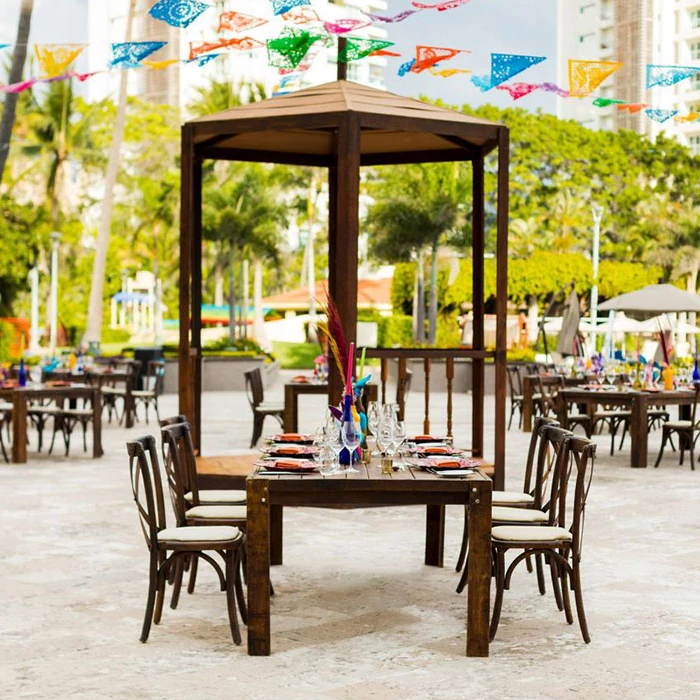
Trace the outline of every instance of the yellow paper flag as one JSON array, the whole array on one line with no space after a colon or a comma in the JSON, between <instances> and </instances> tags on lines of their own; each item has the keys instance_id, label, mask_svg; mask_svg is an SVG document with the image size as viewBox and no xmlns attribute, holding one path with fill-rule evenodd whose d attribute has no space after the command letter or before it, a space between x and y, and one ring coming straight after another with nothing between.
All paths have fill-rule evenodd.
<instances>
[{"instance_id":1,"label":"yellow paper flag","mask_svg":"<svg viewBox=\"0 0 700 700\"><path fill-rule=\"evenodd\" d=\"M466 69L440 69L430 68L429 71L432 75L448 78L458 74L467 74L472 73L472 70Z\"/></svg>"},{"instance_id":2,"label":"yellow paper flag","mask_svg":"<svg viewBox=\"0 0 700 700\"><path fill-rule=\"evenodd\" d=\"M623 64L618 62L604 61L588 61L569 59L569 91L571 97L583 97L587 96L607 79L612 74L621 68Z\"/></svg>"},{"instance_id":3,"label":"yellow paper flag","mask_svg":"<svg viewBox=\"0 0 700 700\"><path fill-rule=\"evenodd\" d=\"M40 68L42 72L42 78L53 78L58 76L65 72L68 67L81 53L84 49L86 45L80 44L37 44L35 47L35 54Z\"/></svg>"},{"instance_id":4,"label":"yellow paper flag","mask_svg":"<svg viewBox=\"0 0 700 700\"><path fill-rule=\"evenodd\" d=\"M142 61L143 65L151 68L154 70L161 70L166 68L174 64L179 62L178 59L169 59L167 60L151 60L153 61L145 60Z\"/></svg>"},{"instance_id":5,"label":"yellow paper flag","mask_svg":"<svg viewBox=\"0 0 700 700\"><path fill-rule=\"evenodd\" d=\"M689 114L681 116L675 116L674 121L681 123L688 123L700 120L700 112L690 112Z\"/></svg>"}]
</instances>

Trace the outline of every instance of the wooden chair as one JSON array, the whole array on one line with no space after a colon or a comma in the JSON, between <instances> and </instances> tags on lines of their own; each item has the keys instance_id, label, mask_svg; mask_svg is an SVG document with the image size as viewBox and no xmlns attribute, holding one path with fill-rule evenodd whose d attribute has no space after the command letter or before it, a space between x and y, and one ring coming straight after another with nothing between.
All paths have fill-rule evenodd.
<instances>
[{"instance_id":1,"label":"wooden chair","mask_svg":"<svg viewBox=\"0 0 700 700\"><path fill-rule=\"evenodd\" d=\"M568 438L565 448L559 453L555 470L548 524L544 526L500 526L492 528L492 543L496 589L490 628L491 640L495 637L499 624L503 600L504 590L509 589L513 572L520 562L540 553L548 559L553 570L553 580L561 581L561 604L568 623L573 625L573 616L568 589L574 591L578 619L583 639L587 643L591 642L583 605L580 569L585 507L591 483L596 445L588 439L578 438ZM521 550L506 570L505 555L511 550ZM570 477L574 477L573 498L569 495Z\"/></svg>"},{"instance_id":2,"label":"wooden chair","mask_svg":"<svg viewBox=\"0 0 700 700\"><path fill-rule=\"evenodd\" d=\"M139 404L143 404L145 408L145 420L147 425L149 422L149 406L153 405L156 415L157 420L160 422L158 402L158 397L162 393L165 371L165 362L162 360L153 360L148 362L147 372L144 378L144 387L141 389L135 389L131 392L134 399L134 415L137 419L137 409Z\"/></svg>"},{"instance_id":3,"label":"wooden chair","mask_svg":"<svg viewBox=\"0 0 700 700\"><path fill-rule=\"evenodd\" d=\"M277 419L281 427L283 427L284 414L284 405L280 403L264 402L264 390L261 370L257 368L244 373L246 386L246 394L253 413L254 421L253 432L250 447L254 447L262 434L264 421L267 416L272 416Z\"/></svg>"},{"instance_id":4,"label":"wooden chair","mask_svg":"<svg viewBox=\"0 0 700 700\"><path fill-rule=\"evenodd\" d=\"M511 427L513 417L517 409L519 415L518 429L522 427L522 420L524 396L522 385L522 380L519 365L507 365L507 374L509 386L510 400L511 407L508 425L508 431ZM533 406L538 410L541 396L538 394L533 394Z\"/></svg>"},{"instance_id":5,"label":"wooden chair","mask_svg":"<svg viewBox=\"0 0 700 700\"><path fill-rule=\"evenodd\" d=\"M575 412L571 410L571 405L577 403L564 398L564 394L561 394L558 406L558 417L561 423L573 432L577 426L583 427L586 437L590 439L592 434L592 421L590 416L585 413Z\"/></svg>"},{"instance_id":6,"label":"wooden chair","mask_svg":"<svg viewBox=\"0 0 700 700\"><path fill-rule=\"evenodd\" d=\"M146 643L152 622L159 625L162 613L166 581L171 567L182 563L184 558L203 559L211 565L218 575L222 591L226 592L230 628L235 645L240 645L242 640L237 617L237 605L244 623L248 617L240 573L240 565L245 536L238 528L229 526L211 527L166 527L163 492L155 440L152 435L127 443L132 491L137 507L141 527L150 555L148 597L140 641ZM225 572L209 553L216 552L223 558Z\"/></svg>"},{"instance_id":7,"label":"wooden chair","mask_svg":"<svg viewBox=\"0 0 700 700\"><path fill-rule=\"evenodd\" d=\"M126 382L110 382L108 376L103 375L100 377L101 389L103 397L103 410L106 408L108 412L108 421L111 425L113 411L116 415L121 426L126 414L127 396L136 387L140 373L141 361L135 360L116 360L112 359L108 366L115 370L125 370L129 375ZM122 400L122 412L120 417L117 407L117 400Z\"/></svg>"},{"instance_id":8,"label":"wooden chair","mask_svg":"<svg viewBox=\"0 0 700 700\"><path fill-rule=\"evenodd\" d=\"M245 532L247 511L245 502L232 503L202 504L196 478L196 458L189 423L182 423L164 427L160 430L163 442L165 472L178 528L191 525L218 526L234 526ZM175 570L174 586L171 604L172 609L177 606L184 568L184 562L179 562ZM194 593L197 571L197 562L196 558L191 561L188 593Z\"/></svg>"},{"instance_id":9,"label":"wooden chair","mask_svg":"<svg viewBox=\"0 0 700 700\"><path fill-rule=\"evenodd\" d=\"M603 424L608 424L611 437L610 454L613 457L615 446L615 439L620 428L622 426L621 440L617 450L621 449L625 437L629 429L629 424L632 414L630 410L622 409L611 406L603 406L602 410L595 411L592 417L591 424L591 435Z\"/></svg>"},{"instance_id":10,"label":"wooden chair","mask_svg":"<svg viewBox=\"0 0 700 700\"><path fill-rule=\"evenodd\" d=\"M11 403L0 401L0 450L5 462L9 463L9 458L3 438L3 428L7 427L11 419L13 406Z\"/></svg>"},{"instance_id":11,"label":"wooden chair","mask_svg":"<svg viewBox=\"0 0 700 700\"><path fill-rule=\"evenodd\" d=\"M697 411L698 397L700 393L700 383L695 383L695 393L691 411L691 420L667 421L662 425L662 440L659 453L656 461L654 467L657 468L661 461L666 443L670 442L675 452L672 439L673 434L677 434L679 443L680 457L679 464L683 465L685 451L688 450L690 455L690 462L691 470L695 469L694 465L695 461L694 454L694 450L700 429L697 418Z\"/></svg>"},{"instance_id":12,"label":"wooden chair","mask_svg":"<svg viewBox=\"0 0 700 700\"><path fill-rule=\"evenodd\" d=\"M542 416L535 417L527 456L523 487L522 492L514 491L492 491L492 507L542 508L543 498L543 485L540 481L548 479L549 473L543 471L540 475L536 469L536 460L539 453L539 445L544 428L548 426L560 426L556 420ZM457 573L461 570L465 562L468 546L468 523L467 510L465 506L465 515L462 541L456 567ZM467 579L466 570L457 588L458 593L462 591Z\"/></svg>"},{"instance_id":13,"label":"wooden chair","mask_svg":"<svg viewBox=\"0 0 700 700\"><path fill-rule=\"evenodd\" d=\"M69 456L71 437L78 424L82 427L83 445L84 452L87 452L87 427L93 423L93 410L92 399L85 399L83 407L57 406L51 414L54 418L54 428L48 453L51 454L53 450L56 436L59 432L64 440L65 456Z\"/></svg>"}]
</instances>

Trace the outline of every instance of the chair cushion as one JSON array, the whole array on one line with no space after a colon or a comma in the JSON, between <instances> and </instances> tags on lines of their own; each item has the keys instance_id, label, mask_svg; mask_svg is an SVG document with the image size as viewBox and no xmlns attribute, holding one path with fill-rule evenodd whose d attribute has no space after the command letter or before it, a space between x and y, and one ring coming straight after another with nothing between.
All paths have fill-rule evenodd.
<instances>
[{"instance_id":1,"label":"chair cushion","mask_svg":"<svg viewBox=\"0 0 700 700\"><path fill-rule=\"evenodd\" d=\"M680 421L667 421L663 426L664 429L687 429L692 427L692 422L690 421L678 420Z\"/></svg>"},{"instance_id":2,"label":"chair cushion","mask_svg":"<svg viewBox=\"0 0 700 700\"><path fill-rule=\"evenodd\" d=\"M604 410L602 411L596 411L594 414L594 419L601 418L622 418L631 417L631 411L627 410Z\"/></svg>"},{"instance_id":3,"label":"chair cushion","mask_svg":"<svg viewBox=\"0 0 700 700\"><path fill-rule=\"evenodd\" d=\"M534 497L528 493L505 491L492 491L492 505L494 506L520 504L534 504Z\"/></svg>"},{"instance_id":4,"label":"chair cushion","mask_svg":"<svg viewBox=\"0 0 700 700\"><path fill-rule=\"evenodd\" d=\"M201 505L190 509L185 512L186 519L245 519L247 515L247 510L245 505Z\"/></svg>"},{"instance_id":5,"label":"chair cushion","mask_svg":"<svg viewBox=\"0 0 700 700\"><path fill-rule=\"evenodd\" d=\"M0 411L11 411L13 408L13 404L11 403L0 401Z\"/></svg>"},{"instance_id":6,"label":"chair cushion","mask_svg":"<svg viewBox=\"0 0 700 700\"><path fill-rule=\"evenodd\" d=\"M275 410L284 411L284 404L280 403L272 402L263 402L257 405L257 409L260 410L270 411Z\"/></svg>"},{"instance_id":7,"label":"chair cushion","mask_svg":"<svg viewBox=\"0 0 700 700\"><path fill-rule=\"evenodd\" d=\"M199 490L199 500L202 505L220 504L227 504L238 505L245 504L246 500L246 490L213 490ZM193 496L192 492L187 492L184 497L187 503L193 502Z\"/></svg>"},{"instance_id":8,"label":"chair cushion","mask_svg":"<svg viewBox=\"0 0 700 700\"><path fill-rule=\"evenodd\" d=\"M117 387L103 386L101 389L102 393L105 394L125 396L126 394L126 389Z\"/></svg>"},{"instance_id":9,"label":"chair cushion","mask_svg":"<svg viewBox=\"0 0 700 700\"><path fill-rule=\"evenodd\" d=\"M155 392L152 390L136 390L132 391L132 396L142 398L149 397L155 397Z\"/></svg>"},{"instance_id":10,"label":"chair cushion","mask_svg":"<svg viewBox=\"0 0 700 700\"><path fill-rule=\"evenodd\" d=\"M537 542L572 541L572 534L565 528L549 526L497 526L492 529L492 539L509 542Z\"/></svg>"},{"instance_id":11,"label":"chair cushion","mask_svg":"<svg viewBox=\"0 0 700 700\"><path fill-rule=\"evenodd\" d=\"M173 527L164 529L158 533L158 539L160 543L173 542L211 542L232 541L240 539L242 535L241 531L236 527L228 526L193 526L189 527Z\"/></svg>"},{"instance_id":12,"label":"chair cushion","mask_svg":"<svg viewBox=\"0 0 700 700\"><path fill-rule=\"evenodd\" d=\"M492 520L500 522L529 523L546 523L548 519L548 515L541 510L524 508L502 507L492 507Z\"/></svg>"}]
</instances>

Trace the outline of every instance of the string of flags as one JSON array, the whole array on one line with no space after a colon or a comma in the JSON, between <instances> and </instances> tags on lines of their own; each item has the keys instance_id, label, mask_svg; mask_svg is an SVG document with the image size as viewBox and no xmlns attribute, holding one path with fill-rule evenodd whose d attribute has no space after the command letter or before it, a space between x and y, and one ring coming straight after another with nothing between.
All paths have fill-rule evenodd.
<instances>
[{"instance_id":1,"label":"string of flags","mask_svg":"<svg viewBox=\"0 0 700 700\"><path fill-rule=\"evenodd\" d=\"M268 19L237 11L219 12L217 38L190 42L188 57L182 62L202 66L232 51L266 50L269 65L277 69L280 76L279 91L291 88L322 48L335 46L334 37L344 37L346 42L338 53L338 61L349 63L372 55L403 59L396 68L399 77L425 73L445 79L466 75L473 86L485 93L494 89L508 93L515 102L539 90L565 98L587 98L624 64L616 61L568 60L568 87L562 87L550 82L532 83L512 79L546 60L545 56L498 53L491 53L489 74L475 76L470 68L443 65L470 50L459 48L419 45L415 47L415 56L406 57L392 49L394 42L352 35L368 26L402 22L420 12L444 12L466 6L472 0L448 0L427 3L413 0L408 9L391 16L364 12L364 18L322 19L311 5L311 0L267 0L274 16L283 19L284 28L278 36L262 40L249 36L251 32L269 23ZM21 92L40 83L73 78L83 81L106 70L78 74L69 69L86 48L86 44L35 44L34 50L39 70L39 76L11 85L0 86L0 92ZM163 70L181 61L172 58L161 60L151 57L168 43L163 41L131 41L112 44L108 69L140 69ZM199 0L157 0L149 11L151 17L183 30L215 8L212 3ZM700 114L693 112L683 115L676 110L659 109L645 103L632 103L609 97L594 97L591 105L599 109L611 107L634 114L643 111L647 117L659 123L669 121L688 122L700 120ZM700 66L650 65L646 65L646 88L669 87L700 74ZM11 44L0 44L0 50L10 48Z\"/></svg>"}]
</instances>

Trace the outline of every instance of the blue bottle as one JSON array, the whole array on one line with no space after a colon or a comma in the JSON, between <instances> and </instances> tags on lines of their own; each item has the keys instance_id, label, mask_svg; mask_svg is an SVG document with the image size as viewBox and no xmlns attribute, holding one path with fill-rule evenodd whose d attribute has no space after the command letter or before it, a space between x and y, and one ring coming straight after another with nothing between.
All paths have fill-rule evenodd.
<instances>
[{"instance_id":1,"label":"blue bottle","mask_svg":"<svg viewBox=\"0 0 700 700\"><path fill-rule=\"evenodd\" d=\"M25 366L24 359L21 357L20 362L18 377L18 382L20 387L25 387L27 382L27 374Z\"/></svg>"},{"instance_id":2,"label":"blue bottle","mask_svg":"<svg viewBox=\"0 0 700 700\"><path fill-rule=\"evenodd\" d=\"M692 380L695 384L695 382L700 382L700 370L698 364L698 356L697 351L694 358L694 367L692 375Z\"/></svg>"},{"instance_id":3,"label":"blue bottle","mask_svg":"<svg viewBox=\"0 0 700 700\"><path fill-rule=\"evenodd\" d=\"M343 413L341 421L341 432L347 430L355 430L355 426L352 411L352 398L350 394L346 394L343 399ZM344 465L348 465L356 461L354 454L351 462L351 456L347 448L343 447L343 448L339 455L339 462Z\"/></svg>"}]
</instances>

